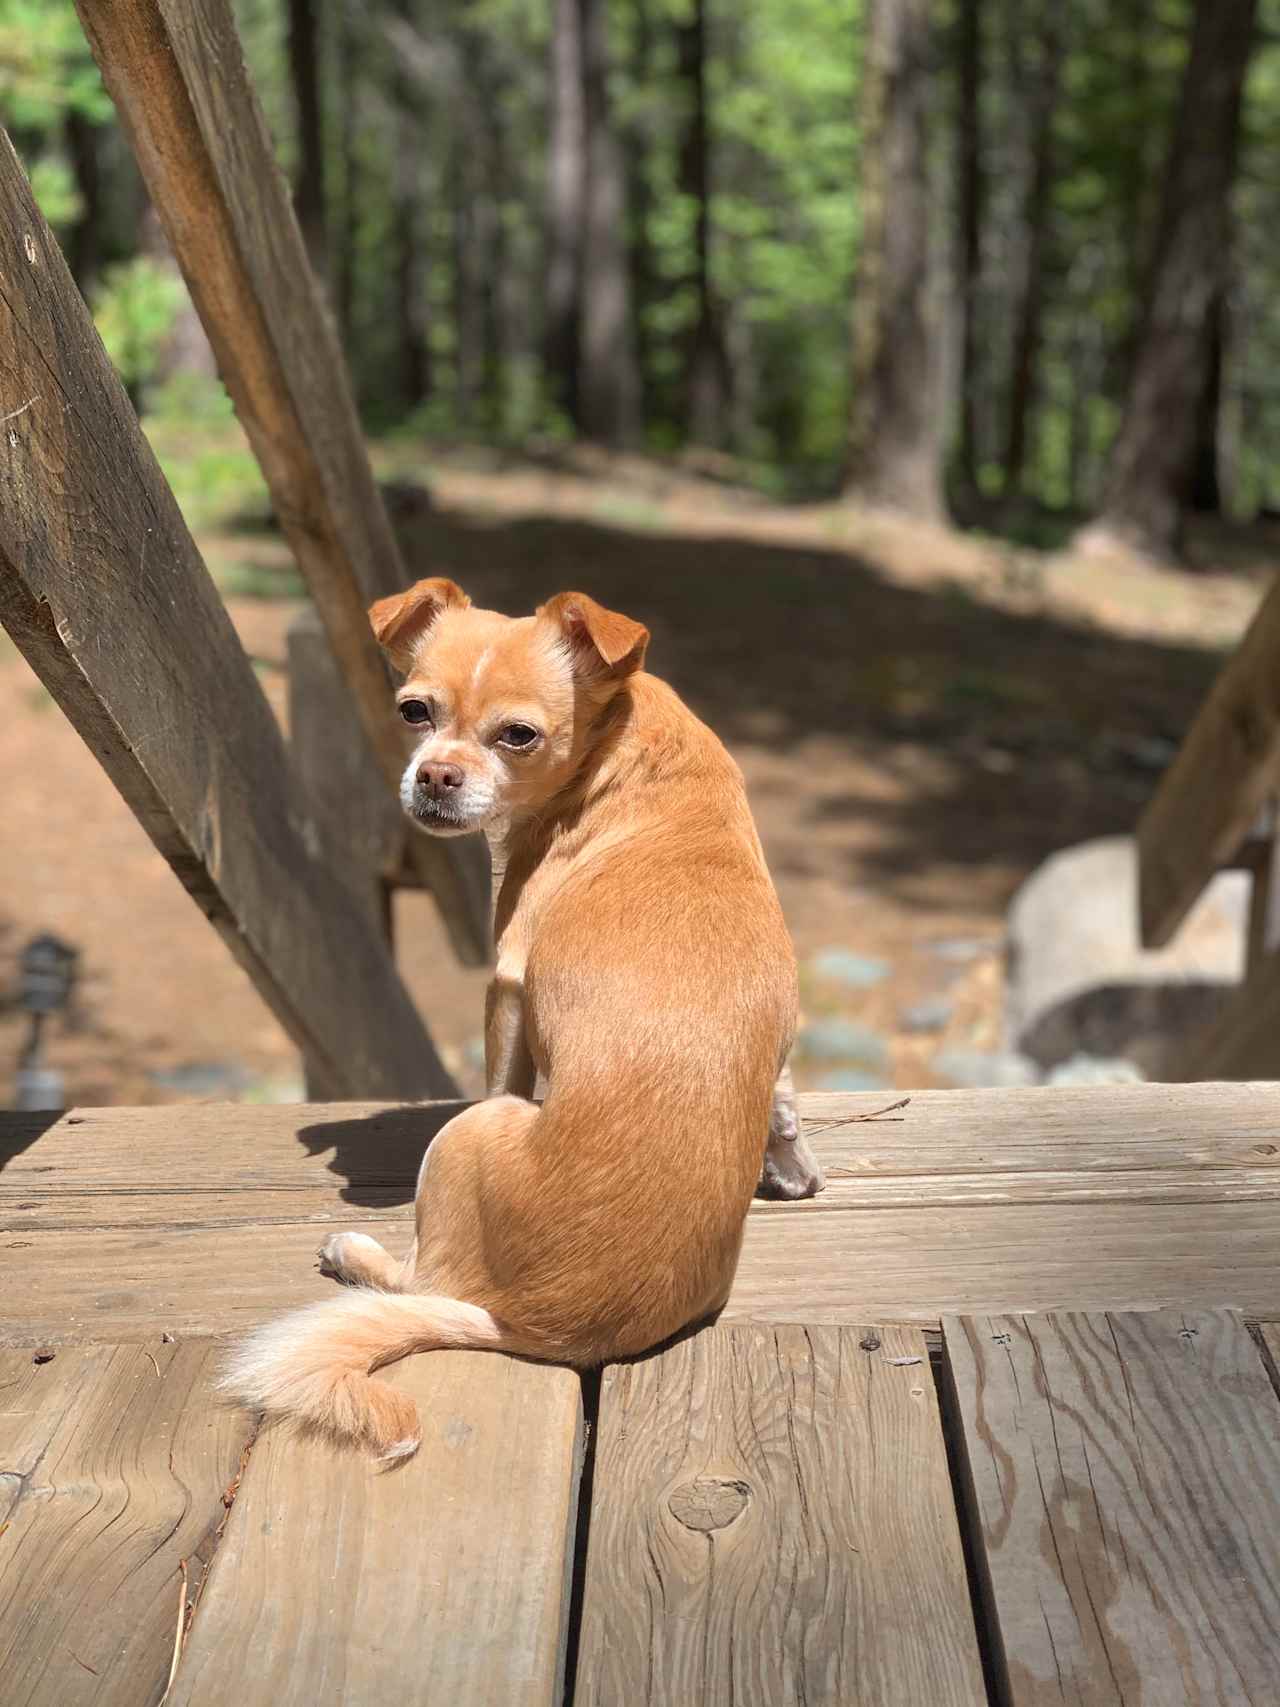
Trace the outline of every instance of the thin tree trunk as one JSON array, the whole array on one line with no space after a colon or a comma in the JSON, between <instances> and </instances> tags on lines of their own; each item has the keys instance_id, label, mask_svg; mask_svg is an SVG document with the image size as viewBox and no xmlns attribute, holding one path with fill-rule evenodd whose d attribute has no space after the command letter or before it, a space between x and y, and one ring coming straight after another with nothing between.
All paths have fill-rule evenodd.
<instances>
[{"instance_id":1,"label":"thin tree trunk","mask_svg":"<svg viewBox=\"0 0 1280 1707\"><path fill-rule=\"evenodd\" d=\"M1023 212L1026 249L1021 301L1016 305L1004 476L1006 494L1020 494L1023 485L1030 424L1035 398L1045 299L1045 272L1054 171L1053 129L1059 94L1064 48L1064 31L1058 0L1048 0L1043 16L1039 70L1032 96L1031 169Z\"/></svg>"},{"instance_id":2,"label":"thin tree trunk","mask_svg":"<svg viewBox=\"0 0 1280 1707\"><path fill-rule=\"evenodd\" d=\"M627 140L627 190L631 214L629 252L629 270L634 319L636 360L639 377L641 421L647 427L658 413L658 389L655 381L653 344L649 328L649 311L657 295L657 267L649 230L653 203L649 180L652 124L647 103L653 76L653 35L649 0L633 0L633 55L630 69L632 86L642 93L638 111Z\"/></svg>"},{"instance_id":3,"label":"thin tree trunk","mask_svg":"<svg viewBox=\"0 0 1280 1707\"><path fill-rule=\"evenodd\" d=\"M64 136L79 199L79 209L69 237L67 256L69 266L81 294L88 297L95 283L101 260L101 227L103 215L102 177L99 155L100 129L74 108L68 108L64 123Z\"/></svg>"},{"instance_id":4,"label":"thin tree trunk","mask_svg":"<svg viewBox=\"0 0 1280 1707\"><path fill-rule=\"evenodd\" d=\"M1195 436L1185 500L1185 508L1201 513L1217 514L1222 510L1222 487L1219 464L1219 423L1221 411L1225 361L1227 288L1224 283L1215 294L1208 312L1206 330L1208 354L1201 391L1196 403Z\"/></svg>"},{"instance_id":5,"label":"thin tree trunk","mask_svg":"<svg viewBox=\"0 0 1280 1707\"><path fill-rule=\"evenodd\" d=\"M639 387L635 361L625 238L625 173L609 110L607 18L606 0L579 0L583 66L586 151L586 213L583 258L580 395L582 429L598 442L617 446L633 441L638 431Z\"/></svg>"},{"instance_id":6,"label":"thin tree trunk","mask_svg":"<svg viewBox=\"0 0 1280 1707\"><path fill-rule=\"evenodd\" d=\"M396 54L391 93L395 113L392 176L394 272L398 357L397 380L401 402L410 411L430 395L432 379L427 317L425 270L429 265L423 228L420 182L426 156L420 110L423 93L403 68L402 56ZM399 0L398 13L406 25L413 27L416 21L414 0Z\"/></svg>"},{"instance_id":7,"label":"thin tree trunk","mask_svg":"<svg viewBox=\"0 0 1280 1707\"><path fill-rule=\"evenodd\" d=\"M862 243L853 306L853 394L846 492L865 501L933 519L943 513L941 466L940 331L934 290L928 173L929 46L929 0L868 0L868 24L863 75Z\"/></svg>"},{"instance_id":8,"label":"thin tree trunk","mask_svg":"<svg viewBox=\"0 0 1280 1707\"><path fill-rule=\"evenodd\" d=\"M960 428L958 458L960 480L968 493L977 493L982 456L979 441L980 344L978 334L978 303L981 268L981 237L985 198L980 107L982 67L981 0L959 0L957 54L959 89L958 131L956 148L957 246L956 272L959 325L959 358Z\"/></svg>"},{"instance_id":9,"label":"thin tree trunk","mask_svg":"<svg viewBox=\"0 0 1280 1707\"><path fill-rule=\"evenodd\" d=\"M550 115L547 224L548 228L544 360L548 394L574 425L580 425L579 354L586 191L586 124L580 0L555 0L551 34L549 71Z\"/></svg>"},{"instance_id":10,"label":"thin tree trunk","mask_svg":"<svg viewBox=\"0 0 1280 1707\"><path fill-rule=\"evenodd\" d=\"M726 408L729 389L729 365L720 316L713 294L711 279L711 240L710 171L706 72L707 56L706 0L692 0L691 17L677 28L678 69L685 86L689 115L681 151L681 188L694 204L694 265L692 284L697 307L689 357L686 408L686 431L693 442L717 447L724 441Z\"/></svg>"},{"instance_id":11,"label":"thin tree trunk","mask_svg":"<svg viewBox=\"0 0 1280 1707\"><path fill-rule=\"evenodd\" d=\"M1124 413L1112 455L1098 532L1157 556L1178 552L1196 442L1197 408L1205 390L1212 361L1211 311L1229 276L1230 202L1237 158L1243 85L1253 41L1257 0L1198 0L1171 153L1164 176L1162 209L1153 273Z\"/></svg>"},{"instance_id":12,"label":"thin tree trunk","mask_svg":"<svg viewBox=\"0 0 1280 1707\"><path fill-rule=\"evenodd\" d=\"M327 267L325 183L319 68L319 44L314 0L288 0L288 58L297 119L298 162L294 193L295 209L312 264L320 278L325 276Z\"/></svg>"},{"instance_id":13,"label":"thin tree trunk","mask_svg":"<svg viewBox=\"0 0 1280 1707\"><path fill-rule=\"evenodd\" d=\"M358 140L360 132L361 100L364 57L364 23L352 5L339 6L341 56L344 74L340 82L342 100L340 134L342 165L342 230L337 263L337 315L344 342L350 348L354 337L358 275L357 264L362 194Z\"/></svg>"}]
</instances>

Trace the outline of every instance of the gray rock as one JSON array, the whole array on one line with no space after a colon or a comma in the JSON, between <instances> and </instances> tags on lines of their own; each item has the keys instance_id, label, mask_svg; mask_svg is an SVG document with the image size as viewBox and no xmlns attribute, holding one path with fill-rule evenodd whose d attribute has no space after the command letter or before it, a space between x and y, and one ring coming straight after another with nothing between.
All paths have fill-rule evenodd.
<instances>
[{"instance_id":1,"label":"gray rock","mask_svg":"<svg viewBox=\"0 0 1280 1707\"><path fill-rule=\"evenodd\" d=\"M838 1018L814 1020L804 1027L800 1034L798 1046L802 1054L814 1060L847 1061L872 1070L884 1070L888 1064L888 1049L884 1038L870 1028L855 1021Z\"/></svg>"},{"instance_id":2,"label":"gray rock","mask_svg":"<svg viewBox=\"0 0 1280 1707\"><path fill-rule=\"evenodd\" d=\"M1048 1070L1078 1055L1131 1061L1152 1078L1168 1077L1171 1061L1189 1038L1214 1020L1243 976L1250 879L1246 872L1224 872L1215 877L1169 946L1157 951L1143 949L1138 938L1137 850L1131 837L1109 837L1086 843L1054 855L1023 884L1010 908L1005 1042Z\"/></svg>"},{"instance_id":3,"label":"gray rock","mask_svg":"<svg viewBox=\"0 0 1280 1707\"><path fill-rule=\"evenodd\" d=\"M890 965L882 959L864 955L842 948L830 948L821 951L809 960L809 968L820 978L851 988L869 988L883 981L891 971Z\"/></svg>"},{"instance_id":4,"label":"gray rock","mask_svg":"<svg viewBox=\"0 0 1280 1707\"><path fill-rule=\"evenodd\" d=\"M951 1019L954 1011L954 1005L948 998L940 996L926 999L900 1010L899 1023L902 1030L909 1033L926 1033L943 1031Z\"/></svg>"},{"instance_id":5,"label":"gray rock","mask_svg":"<svg viewBox=\"0 0 1280 1707\"><path fill-rule=\"evenodd\" d=\"M955 1085L971 1088L1033 1085L1038 1082L1039 1076L1034 1062L1023 1055L1010 1051L987 1051L956 1046L941 1050L933 1059L932 1068L939 1077L950 1080Z\"/></svg>"},{"instance_id":6,"label":"gray rock","mask_svg":"<svg viewBox=\"0 0 1280 1707\"><path fill-rule=\"evenodd\" d=\"M928 944L929 951L937 958L950 963L962 964L986 957L999 951L1001 945L998 939L963 938L938 939Z\"/></svg>"},{"instance_id":7,"label":"gray rock","mask_svg":"<svg viewBox=\"0 0 1280 1707\"><path fill-rule=\"evenodd\" d=\"M236 1062L187 1062L170 1069L151 1071L148 1076L154 1084L182 1096L206 1098L234 1098L239 1096L251 1082L250 1076L242 1065Z\"/></svg>"},{"instance_id":8,"label":"gray rock","mask_svg":"<svg viewBox=\"0 0 1280 1707\"><path fill-rule=\"evenodd\" d=\"M874 1091L888 1088L885 1076L850 1068L840 1068L820 1074L814 1082L814 1088L826 1091L847 1092Z\"/></svg>"},{"instance_id":9,"label":"gray rock","mask_svg":"<svg viewBox=\"0 0 1280 1707\"><path fill-rule=\"evenodd\" d=\"M1102 1058L1080 1052L1051 1070L1045 1081L1052 1086L1134 1083L1145 1081L1146 1075L1134 1062L1121 1058Z\"/></svg>"}]
</instances>

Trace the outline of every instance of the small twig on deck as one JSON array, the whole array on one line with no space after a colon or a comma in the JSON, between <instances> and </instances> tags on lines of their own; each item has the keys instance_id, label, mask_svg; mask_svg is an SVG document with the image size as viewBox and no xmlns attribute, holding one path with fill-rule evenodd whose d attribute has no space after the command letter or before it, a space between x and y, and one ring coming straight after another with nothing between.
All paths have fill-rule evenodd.
<instances>
[{"instance_id":1,"label":"small twig on deck","mask_svg":"<svg viewBox=\"0 0 1280 1707\"><path fill-rule=\"evenodd\" d=\"M39 396L34 396L19 407L0 417L0 426L19 417L40 400Z\"/></svg>"},{"instance_id":2,"label":"small twig on deck","mask_svg":"<svg viewBox=\"0 0 1280 1707\"><path fill-rule=\"evenodd\" d=\"M181 1584L173 1653L168 1679L158 1707L163 1707L170 1694L176 1677L184 1643L187 1607L188 1574L186 1558L179 1560L179 1567L181 1574Z\"/></svg>"},{"instance_id":3,"label":"small twig on deck","mask_svg":"<svg viewBox=\"0 0 1280 1707\"><path fill-rule=\"evenodd\" d=\"M100 1675L95 1669L82 1660L69 1647L67 1651L79 1666L87 1672L96 1677Z\"/></svg>"},{"instance_id":4,"label":"small twig on deck","mask_svg":"<svg viewBox=\"0 0 1280 1707\"><path fill-rule=\"evenodd\" d=\"M159 1365L153 1354L144 1348L144 1355L151 1361L157 1377L160 1378L161 1372Z\"/></svg>"},{"instance_id":5,"label":"small twig on deck","mask_svg":"<svg viewBox=\"0 0 1280 1707\"><path fill-rule=\"evenodd\" d=\"M835 1118L818 1126L806 1126L806 1133L810 1135L824 1132L850 1124L877 1120L894 1115L895 1111L907 1107L912 1099L908 1096L877 1110Z\"/></svg>"}]
</instances>

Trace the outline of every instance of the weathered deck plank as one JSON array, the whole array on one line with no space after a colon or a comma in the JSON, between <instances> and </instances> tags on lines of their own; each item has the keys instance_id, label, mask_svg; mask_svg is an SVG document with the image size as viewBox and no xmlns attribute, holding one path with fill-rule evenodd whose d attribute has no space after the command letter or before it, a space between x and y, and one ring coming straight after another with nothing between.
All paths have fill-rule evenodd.
<instances>
[{"instance_id":1,"label":"weathered deck plank","mask_svg":"<svg viewBox=\"0 0 1280 1707\"><path fill-rule=\"evenodd\" d=\"M250 1430L250 1419L217 1406L209 1393L213 1348L198 1342L182 1345L68 1348L43 1365L33 1363L31 1353L0 1352L0 1611L0 1697L7 1707L152 1707L163 1693L170 1667L182 1581L178 1563L203 1551L224 1515L223 1496L236 1473ZM191 1591L199 1582L201 1563L191 1560Z\"/></svg>"},{"instance_id":2,"label":"weathered deck plank","mask_svg":"<svg viewBox=\"0 0 1280 1707\"><path fill-rule=\"evenodd\" d=\"M1266 1085L1145 1086L1058 1090L917 1093L898 1119L832 1124L881 1108L883 1097L811 1095L800 1100L815 1146L833 1176L827 1192L810 1205L754 1205L727 1317L778 1322L913 1321L936 1328L940 1315L1232 1304L1259 1318L1280 1318L1280 1086ZM245 1327L280 1308L328 1294L312 1263L321 1230L350 1224L399 1250L411 1236L409 1205L424 1144L458 1105L340 1104L269 1108L225 1106L84 1110L43 1131L24 1117L0 1117L0 1285L8 1305L0 1340L147 1339L161 1332L209 1334Z\"/></svg>"},{"instance_id":3,"label":"weathered deck plank","mask_svg":"<svg viewBox=\"0 0 1280 1707\"><path fill-rule=\"evenodd\" d=\"M824 1330L713 1327L656 1356L608 1369L603 1378L575 1707L785 1706L805 1702L857 1702L859 1707L985 1707L986 1700L936 1398L925 1343L912 1329Z\"/></svg>"},{"instance_id":4,"label":"weathered deck plank","mask_svg":"<svg viewBox=\"0 0 1280 1707\"><path fill-rule=\"evenodd\" d=\"M979 1552L986 1571L1012 1707L1114 1707L1148 1699L1165 1707L1260 1707L1275 1700L1280 1633L1280 1409L1251 1337L1231 1312L1162 1312L1145 1315L1052 1315L1029 1320L1001 1317L943 1323L972 1490Z\"/></svg>"},{"instance_id":5,"label":"weathered deck plank","mask_svg":"<svg viewBox=\"0 0 1280 1707\"><path fill-rule=\"evenodd\" d=\"M407 1360L386 1376L415 1395L421 1409L425 1436L419 1455L399 1470L379 1474L366 1459L268 1429L259 1436L188 1639L169 1707L346 1707L376 1702L484 1707L550 1707L560 1696L581 1445L580 1385L572 1373L476 1354L442 1352ZM252 1664L228 1664L229 1655L250 1655Z\"/></svg>"}]
</instances>

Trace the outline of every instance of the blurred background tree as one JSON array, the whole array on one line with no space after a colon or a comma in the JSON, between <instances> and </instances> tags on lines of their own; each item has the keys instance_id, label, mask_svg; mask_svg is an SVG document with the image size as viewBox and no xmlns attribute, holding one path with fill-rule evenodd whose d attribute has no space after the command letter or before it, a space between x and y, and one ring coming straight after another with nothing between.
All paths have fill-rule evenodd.
<instances>
[{"instance_id":1,"label":"blurred background tree","mask_svg":"<svg viewBox=\"0 0 1280 1707\"><path fill-rule=\"evenodd\" d=\"M325 280L370 430L506 444L584 437L608 446L692 457L783 496L848 494L931 518L1059 536L1093 517L1097 534L1173 555L1191 509L1248 517L1280 502L1280 171L1280 0L570 0L236 0L242 34L315 266ZM0 0L0 111L136 400L148 408L172 380L209 367L68 0Z\"/></svg>"}]
</instances>

